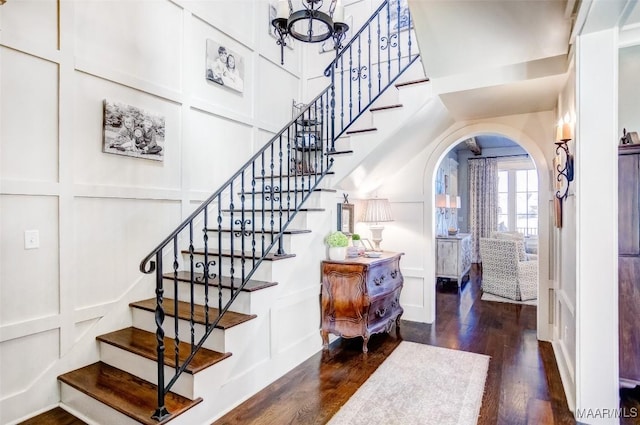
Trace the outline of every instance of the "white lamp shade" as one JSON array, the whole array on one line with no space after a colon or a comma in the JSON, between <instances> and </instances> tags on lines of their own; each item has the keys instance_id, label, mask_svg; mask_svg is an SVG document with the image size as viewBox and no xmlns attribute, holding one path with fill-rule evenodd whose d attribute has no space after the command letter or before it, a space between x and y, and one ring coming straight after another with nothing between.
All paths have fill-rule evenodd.
<instances>
[{"instance_id":1,"label":"white lamp shade","mask_svg":"<svg viewBox=\"0 0 640 425\"><path fill-rule=\"evenodd\" d=\"M436 207L439 208L449 208L451 207L450 196L446 194L437 194L436 197Z\"/></svg>"},{"instance_id":2,"label":"white lamp shade","mask_svg":"<svg viewBox=\"0 0 640 425\"><path fill-rule=\"evenodd\" d=\"M363 222L371 223L386 222L393 221L393 217L390 204L388 199L380 198L367 199L365 214L364 212Z\"/></svg>"},{"instance_id":3,"label":"white lamp shade","mask_svg":"<svg viewBox=\"0 0 640 425\"><path fill-rule=\"evenodd\" d=\"M456 196L450 199L450 208L455 208L457 209L461 208L461 198L458 196Z\"/></svg>"}]
</instances>

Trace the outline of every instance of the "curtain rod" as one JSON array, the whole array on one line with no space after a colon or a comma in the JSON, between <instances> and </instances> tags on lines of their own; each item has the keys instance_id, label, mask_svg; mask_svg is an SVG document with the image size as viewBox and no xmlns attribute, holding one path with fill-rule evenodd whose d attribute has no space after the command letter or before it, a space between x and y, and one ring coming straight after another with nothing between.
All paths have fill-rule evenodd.
<instances>
[{"instance_id":1,"label":"curtain rod","mask_svg":"<svg viewBox=\"0 0 640 425\"><path fill-rule=\"evenodd\" d=\"M488 159L510 158L521 157L529 157L529 154L525 154L527 153L523 154L518 154L499 156L492 156L473 158L468 158L468 160Z\"/></svg>"}]
</instances>

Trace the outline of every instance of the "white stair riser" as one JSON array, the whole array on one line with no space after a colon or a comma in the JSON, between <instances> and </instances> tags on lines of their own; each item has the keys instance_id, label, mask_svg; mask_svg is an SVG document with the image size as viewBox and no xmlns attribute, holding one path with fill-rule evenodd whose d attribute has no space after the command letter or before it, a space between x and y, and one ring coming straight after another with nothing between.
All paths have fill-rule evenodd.
<instances>
[{"instance_id":1,"label":"white stair riser","mask_svg":"<svg viewBox=\"0 0 640 425\"><path fill-rule=\"evenodd\" d=\"M140 329L150 332L155 333L156 329L154 313L144 310L136 308L132 308L133 326ZM202 346L215 351L225 352L225 331L216 328ZM188 321L180 319L178 324L179 340L189 342L191 337L191 329ZM165 333L165 337L175 338L174 325L174 317L166 315L163 325ZM196 323L194 326L195 342L198 343L200 339L204 334L204 326Z\"/></svg>"},{"instance_id":2,"label":"white stair riser","mask_svg":"<svg viewBox=\"0 0 640 425\"><path fill-rule=\"evenodd\" d=\"M309 191L301 192L294 192L280 191L270 195L256 194L254 197L248 193L245 199L245 208L250 208L256 211L256 216L264 207L265 215L270 215L272 209L277 215L280 205L280 200L282 200L282 205L285 210L288 205L291 210L297 205L301 205L303 197L307 195ZM312 192L305 203L304 201L304 208L321 208L321 203L320 192ZM250 209L245 214L249 216L252 214ZM273 205L271 202L271 196L273 196ZM236 204L237 209L241 204Z\"/></svg>"},{"instance_id":3,"label":"white stair riser","mask_svg":"<svg viewBox=\"0 0 640 425\"><path fill-rule=\"evenodd\" d=\"M403 73L396 81L396 83L400 83L417 80L425 78L425 73L421 62L418 58L408 69L406 69Z\"/></svg>"},{"instance_id":4,"label":"white stair riser","mask_svg":"<svg viewBox=\"0 0 640 425\"><path fill-rule=\"evenodd\" d=\"M408 104L424 104L425 101L433 96L432 86L430 82L424 82L413 85L403 86L398 89L399 93L400 101L403 105Z\"/></svg>"},{"instance_id":5,"label":"white stair riser","mask_svg":"<svg viewBox=\"0 0 640 425\"><path fill-rule=\"evenodd\" d=\"M242 237L228 232L224 232L220 234L216 232L209 232L208 246L210 251L217 250L221 246L223 250L231 250L233 240L233 251L238 251L250 253L253 249L253 243L255 242L255 247L256 253L260 254L264 243L265 250L273 241L273 235L270 233L256 233L254 242L251 235ZM309 233L300 233L296 234L284 234L282 238L282 247L286 253L294 253L301 249L303 249L307 246ZM189 258L189 254L183 254L183 261L188 265ZM274 250L277 250L280 245L276 243ZM220 243L217 236L221 234ZM204 248L204 246L198 246L197 248Z\"/></svg>"},{"instance_id":6,"label":"white stair riser","mask_svg":"<svg viewBox=\"0 0 640 425\"><path fill-rule=\"evenodd\" d=\"M382 107L386 106L400 103L399 100L398 92L395 87L385 90L373 103L371 108Z\"/></svg>"},{"instance_id":7,"label":"white stair riser","mask_svg":"<svg viewBox=\"0 0 640 425\"><path fill-rule=\"evenodd\" d=\"M273 292L277 290L277 285L254 291L241 291L230 308L230 311L246 314L255 314L269 308L269 300ZM190 284L187 282L179 282L178 295L178 299L186 302L190 302ZM205 305L205 300L204 285L198 284L194 286L194 301L196 304ZM209 299L208 306L218 308L218 287L210 285L208 295ZM173 288L173 282L169 280L164 280L171 283L165 286L165 296L168 298L175 298ZM227 303L231 295L231 290L227 288L222 288L223 301L223 306Z\"/></svg>"},{"instance_id":8,"label":"white stair riser","mask_svg":"<svg viewBox=\"0 0 640 425\"><path fill-rule=\"evenodd\" d=\"M225 330L215 329L208 339L204 342L203 346L212 350L225 353L229 352L233 355L221 363L228 363L230 369L219 369L222 371L237 374L244 370L255 366L255 362L269 359L269 315L264 312L253 319L232 327ZM134 308L133 317L133 323L135 327L151 332L155 332L155 325L153 313ZM190 341L190 328L187 321L179 320L179 334L181 340ZM174 338L174 328L173 317L169 325L165 318L165 337ZM197 343L204 332L204 326L197 323L194 327ZM225 375L220 372L215 379L224 381ZM166 353L171 352L172 347L166 346Z\"/></svg>"},{"instance_id":9,"label":"white stair riser","mask_svg":"<svg viewBox=\"0 0 640 425\"><path fill-rule=\"evenodd\" d=\"M280 222L279 211L275 210L272 215L271 211L265 211L264 216L261 211L256 211L253 215L251 211L246 211L244 216L239 213L235 213L232 220L228 212L223 213L221 224L222 228L229 228L233 223L234 229L238 227L237 221L250 220L248 228L252 224L257 229L262 229L264 223L264 230L279 230L280 226ZM313 215L317 211L300 211L293 216L293 212L289 212L284 211L282 217L282 224L284 225L289 217L292 221L288 227L294 229L305 229L307 221L309 215ZM209 225L210 228L215 228L219 225L216 222ZM270 224L273 219L273 226Z\"/></svg>"},{"instance_id":10,"label":"white stair riser","mask_svg":"<svg viewBox=\"0 0 640 425\"><path fill-rule=\"evenodd\" d=\"M217 232L209 232L208 246L213 249L217 250L220 245L226 250L230 250L232 242L233 240L233 251L239 251L249 252L252 250L254 241L252 233L245 237L238 233L222 232L221 234ZM270 233L257 233L255 235L255 247L257 252L262 251L263 238L265 247L271 244L275 235ZM292 245L292 236L288 234L284 234L282 238L282 242L285 252L290 252Z\"/></svg>"},{"instance_id":11,"label":"white stair riser","mask_svg":"<svg viewBox=\"0 0 640 425\"><path fill-rule=\"evenodd\" d=\"M140 423L110 407L105 404L66 384L61 381L61 399L63 403L69 406L74 410L78 411L96 424L140 425Z\"/></svg>"},{"instance_id":12,"label":"white stair riser","mask_svg":"<svg viewBox=\"0 0 640 425\"><path fill-rule=\"evenodd\" d=\"M101 361L157 385L157 362L116 347L110 344L100 342L100 357ZM194 375L187 373L182 373L170 391L191 399L195 399L194 390ZM172 377L175 372L175 368L164 366L165 386ZM167 346L165 349L165 357L174 356L173 346Z\"/></svg>"},{"instance_id":13,"label":"white stair riser","mask_svg":"<svg viewBox=\"0 0 640 425\"><path fill-rule=\"evenodd\" d=\"M247 314L251 313L251 292L241 291L231 306L230 310L236 312ZM180 301L191 302L190 289L190 283L178 281L178 298ZM205 286L197 283L194 287L194 301L196 304L205 305ZM208 298L208 305L218 309L218 302L219 292L217 287L213 285L209 285ZM175 299L174 289L174 285L172 281L165 279L165 294L166 297ZM222 303L223 307L229 301L231 294L230 289L222 288Z\"/></svg>"},{"instance_id":14,"label":"white stair riser","mask_svg":"<svg viewBox=\"0 0 640 425\"><path fill-rule=\"evenodd\" d=\"M254 186L256 191L264 191L272 187L281 191L288 190L295 190L300 193L303 192L306 194L316 188L331 188L330 182L325 179L330 178L330 174L321 179L321 175L314 175L300 174L296 175L292 174L287 178L287 175L283 175L280 180L279 175L277 172L272 181L271 178L265 178L264 187L262 184ZM321 168L320 164L312 160L311 164L318 173L327 169L327 161ZM247 193L251 192L251 186L245 185L245 189ZM239 197L237 197L235 203L239 203Z\"/></svg>"},{"instance_id":15,"label":"white stair riser","mask_svg":"<svg viewBox=\"0 0 640 425\"><path fill-rule=\"evenodd\" d=\"M255 280L266 281L271 282L278 281L278 276L289 267L290 261L295 261L295 257L292 257L274 261L265 260L259 265L254 273L250 277L248 273L252 270L253 264L253 258L245 256L244 277L242 273L242 266L240 257L235 256L233 260L234 276L239 279L248 278ZM232 263L231 258L227 257L222 257L222 275L228 277L232 276L230 272ZM204 256L194 256L194 262L203 261ZM277 246L271 252L276 253ZM188 263L185 263L185 268L188 268ZM286 253L295 254L295 251ZM213 259L209 257L209 262Z\"/></svg>"}]
</instances>

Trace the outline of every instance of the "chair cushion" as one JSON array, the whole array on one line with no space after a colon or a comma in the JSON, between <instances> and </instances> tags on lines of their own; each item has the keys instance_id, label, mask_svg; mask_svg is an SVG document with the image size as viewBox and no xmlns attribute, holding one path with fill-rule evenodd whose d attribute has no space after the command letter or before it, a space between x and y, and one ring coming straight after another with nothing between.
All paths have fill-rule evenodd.
<instances>
[{"instance_id":1,"label":"chair cushion","mask_svg":"<svg viewBox=\"0 0 640 425\"><path fill-rule=\"evenodd\" d=\"M519 261L525 261L529 259L527 255L525 246L524 235L518 232L500 232L496 231L491 233L491 238L502 240L512 240L517 242L516 247L518 254Z\"/></svg>"}]
</instances>

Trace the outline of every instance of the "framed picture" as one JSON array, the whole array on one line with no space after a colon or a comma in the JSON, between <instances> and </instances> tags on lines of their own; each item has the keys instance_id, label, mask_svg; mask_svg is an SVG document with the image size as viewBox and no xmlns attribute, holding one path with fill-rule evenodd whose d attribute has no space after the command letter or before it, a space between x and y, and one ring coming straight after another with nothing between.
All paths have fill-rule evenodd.
<instances>
[{"instance_id":1,"label":"framed picture","mask_svg":"<svg viewBox=\"0 0 640 425\"><path fill-rule=\"evenodd\" d=\"M206 39L206 68L205 75L207 80L209 81L242 93L244 88L244 61L241 55L210 39Z\"/></svg>"},{"instance_id":2,"label":"framed picture","mask_svg":"<svg viewBox=\"0 0 640 425\"><path fill-rule=\"evenodd\" d=\"M397 31L401 31L406 29L413 28L413 23L410 19L410 15L407 0L389 0L389 14L391 25L392 30Z\"/></svg>"},{"instance_id":3,"label":"framed picture","mask_svg":"<svg viewBox=\"0 0 640 425\"><path fill-rule=\"evenodd\" d=\"M369 239L364 238L360 240L363 246L364 246L366 251L373 251L374 249L373 245L372 244Z\"/></svg>"},{"instance_id":4,"label":"framed picture","mask_svg":"<svg viewBox=\"0 0 640 425\"><path fill-rule=\"evenodd\" d=\"M121 103L109 101L105 99L103 103L103 152L159 161L163 161L164 154L165 120L163 116L143 110L139 108Z\"/></svg>"},{"instance_id":5,"label":"framed picture","mask_svg":"<svg viewBox=\"0 0 640 425\"><path fill-rule=\"evenodd\" d=\"M337 229L348 235L354 234L354 204L338 203L337 206Z\"/></svg>"}]
</instances>

